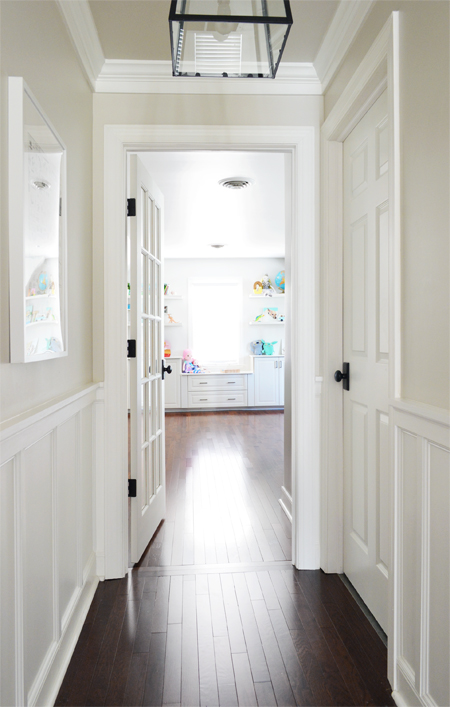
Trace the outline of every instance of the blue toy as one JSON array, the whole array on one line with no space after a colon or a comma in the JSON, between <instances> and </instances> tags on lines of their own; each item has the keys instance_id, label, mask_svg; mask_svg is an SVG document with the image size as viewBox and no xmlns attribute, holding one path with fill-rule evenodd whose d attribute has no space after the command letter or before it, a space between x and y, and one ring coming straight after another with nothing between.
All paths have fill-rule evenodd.
<instances>
[{"instance_id":1,"label":"blue toy","mask_svg":"<svg viewBox=\"0 0 450 707\"><path fill-rule=\"evenodd\" d=\"M270 342L266 342L263 340L261 340L263 345L263 355L272 355L274 352L273 347L277 342L278 341Z\"/></svg>"},{"instance_id":2,"label":"blue toy","mask_svg":"<svg viewBox=\"0 0 450 707\"><path fill-rule=\"evenodd\" d=\"M286 271L282 270L276 275L275 280L275 284L278 289L284 293L285 291L285 272Z\"/></svg>"},{"instance_id":3,"label":"blue toy","mask_svg":"<svg viewBox=\"0 0 450 707\"><path fill-rule=\"evenodd\" d=\"M263 343L261 340L257 340L250 343L251 350L254 355L262 355L263 353Z\"/></svg>"}]
</instances>

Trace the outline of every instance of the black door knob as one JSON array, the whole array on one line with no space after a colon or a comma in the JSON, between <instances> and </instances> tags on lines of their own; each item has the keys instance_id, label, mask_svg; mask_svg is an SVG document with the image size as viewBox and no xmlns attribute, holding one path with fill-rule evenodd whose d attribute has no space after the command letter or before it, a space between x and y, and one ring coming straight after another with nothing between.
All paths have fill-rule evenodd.
<instances>
[{"instance_id":1,"label":"black door knob","mask_svg":"<svg viewBox=\"0 0 450 707\"><path fill-rule=\"evenodd\" d=\"M337 370L334 375L335 382L343 382L343 390L349 391L350 387L349 386L350 380L349 363L344 361L343 366L343 372Z\"/></svg>"},{"instance_id":2,"label":"black door knob","mask_svg":"<svg viewBox=\"0 0 450 707\"><path fill-rule=\"evenodd\" d=\"M164 363L164 359L162 362L162 379L163 381L165 377L165 373L171 374L172 373L172 369L171 365L165 367Z\"/></svg>"}]
</instances>

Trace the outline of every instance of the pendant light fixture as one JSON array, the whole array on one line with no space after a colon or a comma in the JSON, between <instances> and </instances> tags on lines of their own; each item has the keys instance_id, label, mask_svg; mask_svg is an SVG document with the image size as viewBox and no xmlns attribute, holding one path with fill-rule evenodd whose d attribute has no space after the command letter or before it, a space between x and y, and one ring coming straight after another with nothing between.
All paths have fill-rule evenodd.
<instances>
[{"instance_id":1,"label":"pendant light fixture","mask_svg":"<svg viewBox=\"0 0 450 707\"><path fill-rule=\"evenodd\" d=\"M292 17L289 0L171 0L169 19L172 59L172 76L196 77L255 78L275 78L276 74L292 23Z\"/></svg>"}]
</instances>

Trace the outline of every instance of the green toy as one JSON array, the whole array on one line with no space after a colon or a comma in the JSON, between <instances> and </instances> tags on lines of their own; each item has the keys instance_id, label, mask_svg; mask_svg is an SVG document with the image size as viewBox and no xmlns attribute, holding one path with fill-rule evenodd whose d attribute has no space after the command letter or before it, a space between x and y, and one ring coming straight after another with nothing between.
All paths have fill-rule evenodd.
<instances>
[{"instance_id":1,"label":"green toy","mask_svg":"<svg viewBox=\"0 0 450 707\"><path fill-rule=\"evenodd\" d=\"M263 340L261 340L263 346L262 347L262 351L263 355L271 355L274 353L273 346L279 342L275 341L270 343L271 342L266 342Z\"/></svg>"}]
</instances>

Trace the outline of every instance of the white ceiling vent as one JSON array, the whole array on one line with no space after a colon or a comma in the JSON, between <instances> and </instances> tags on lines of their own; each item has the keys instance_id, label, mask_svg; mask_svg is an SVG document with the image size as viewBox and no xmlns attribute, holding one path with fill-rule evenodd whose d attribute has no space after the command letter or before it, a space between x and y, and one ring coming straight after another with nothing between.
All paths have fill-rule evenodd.
<instances>
[{"instance_id":1,"label":"white ceiling vent","mask_svg":"<svg viewBox=\"0 0 450 707\"><path fill-rule=\"evenodd\" d=\"M219 185L227 188L236 190L245 188L253 184L254 180L250 178L234 177L220 180Z\"/></svg>"}]
</instances>

